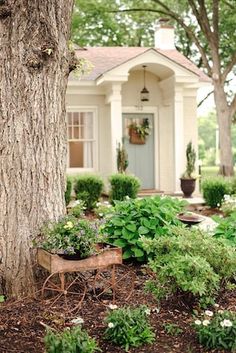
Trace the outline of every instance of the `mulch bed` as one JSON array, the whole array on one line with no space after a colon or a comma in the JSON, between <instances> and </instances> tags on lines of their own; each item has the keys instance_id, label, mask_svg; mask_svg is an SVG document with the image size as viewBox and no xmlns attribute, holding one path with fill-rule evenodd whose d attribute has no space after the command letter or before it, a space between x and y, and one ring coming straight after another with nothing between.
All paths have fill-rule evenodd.
<instances>
[{"instance_id":1,"label":"mulch bed","mask_svg":"<svg viewBox=\"0 0 236 353\"><path fill-rule=\"evenodd\" d=\"M106 327L103 320L107 311L107 305L111 302L105 298L102 303L95 298L92 293L86 295L82 306L77 313L70 315L64 311L64 306L58 302L51 307L47 300L26 298L20 301L10 301L0 305L0 353L6 353L15 352L20 353L27 352L44 353L44 347L43 339L46 330L45 325L61 330L66 327L71 326L71 319L79 316L84 319L83 327L87 329L91 336L97 339L100 347L104 353L123 353L124 350L104 340L103 334ZM192 319L191 309L184 304L179 297L162 303L159 314L156 312L157 304L153 297L149 294L145 293L143 289L144 283L148 276L147 272L139 265L132 265L132 269L136 272L135 288L131 297L128 302L118 299L116 303L118 306L127 305L136 306L144 303L153 309L150 316L150 320L156 335L156 340L154 344L130 349L130 352L135 353L207 353L207 350L199 345L191 325ZM236 305L236 292L229 291L222 293L219 300L220 308L235 309ZM184 332L176 336L167 334L163 326L167 323L178 325ZM124 298L130 284L127 282L127 289L124 285ZM210 352L220 353L225 351L214 350Z\"/></svg>"}]
</instances>

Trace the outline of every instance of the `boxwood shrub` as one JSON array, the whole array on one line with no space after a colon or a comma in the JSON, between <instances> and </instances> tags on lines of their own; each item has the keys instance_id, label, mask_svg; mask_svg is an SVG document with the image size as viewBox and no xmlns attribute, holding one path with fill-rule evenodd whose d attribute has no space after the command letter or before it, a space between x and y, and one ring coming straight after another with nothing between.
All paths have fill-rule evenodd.
<instances>
[{"instance_id":1,"label":"boxwood shrub","mask_svg":"<svg viewBox=\"0 0 236 353\"><path fill-rule=\"evenodd\" d=\"M224 198L224 195L230 193L231 186L229 180L219 177L217 178L211 178L205 179L202 183L202 188L203 196L205 200L207 205L213 208L220 207Z\"/></svg>"},{"instance_id":2,"label":"boxwood shrub","mask_svg":"<svg viewBox=\"0 0 236 353\"><path fill-rule=\"evenodd\" d=\"M110 186L111 184L110 199L111 201L118 200L122 201L123 200L128 196L128 197L133 199L137 197L137 194L140 187L140 180L136 177L131 175L119 174L114 174L109 178Z\"/></svg>"},{"instance_id":3,"label":"boxwood shrub","mask_svg":"<svg viewBox=\"0 0 236 353\"><path fill-rule=\"evenodd\" d=\"M104 184L103 181L100 176L89 174L87 175L82 175L77 177L75 181L75 184L74 189L76 194L76 198L80 200L84 201L85 207L89 210L93 209L101 196Z\"/></svg>"}]
</instances>

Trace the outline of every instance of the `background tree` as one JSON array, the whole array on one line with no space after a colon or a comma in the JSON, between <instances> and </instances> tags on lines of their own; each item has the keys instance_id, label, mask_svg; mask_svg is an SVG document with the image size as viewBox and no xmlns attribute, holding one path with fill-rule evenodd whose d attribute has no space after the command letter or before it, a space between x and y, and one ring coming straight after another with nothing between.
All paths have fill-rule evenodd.
<instances>
[{"instance_id":1,"label":"background tree","mask_svg":"<svg viewBox=\"0 0 236 353\"><path fill-rule=\"evenodd\" d=\"M219 131L220 145L220 170L222 174L229 175L233 174L232 144L231 141L231 126L232 120L236 112L236 96L235 92L229 92L228 87L228 82L235 76L236 54L235 49L236 37L235 20L236 22L235 0L182 0L178 1L172 0L145 0L141 1L131 0L110 1L108 5L102 0L95 2L87 1L86 8L87 15L91 14L89 7L89 3L97 15L99 19L99 23L103 23L103 33L106 29L109 29L105 37L101 35L100 42L104 45L132 45L139 22L141 30L137 36L139 44L146 45L150 42L150 34L153 38L153 22L159 17L169 18L177 27L178 40L176 44L180 50L200 67L204 69L208 76L212 78ZM124 23L129 34L123 36L124 30L116 24ZM87 44L94 45L97 35L94 30L92 35L93 41L89 40ZM77 5L80 9L84 5L84 1L78 0ZM114 37L113 26L115 26L117 35ZM106 16L106 21L102 22L103 16ZM88 16L87 29L90 27ZM118 33L123 39L118 40ZM76 26L74 25L74 32L74 36L76 32ZM74 21L77 18L75 13ZM84 38L88 37L84 34Z\"/></svg>"},{"instance_id":2,"label":"background tree","mask_svg":"<svg viewBox=\"0 0 236 353\"><path fill-rule=\"evenodd\" d=\"M65 114L65 97L68 74L73 67L71 61L72 57L68 49L67 42L70 36L70 28L73 5L73 0L49 0L45 1L35 0L0 0L0 41L1 45L0 58L0 215L0 293L16 297L32 293L34 289L30 250L32 237L38 234L40 228L45 221L56 219L65 212L64 200L65 180L66 127Z\"/></svg>"}]
</instances>

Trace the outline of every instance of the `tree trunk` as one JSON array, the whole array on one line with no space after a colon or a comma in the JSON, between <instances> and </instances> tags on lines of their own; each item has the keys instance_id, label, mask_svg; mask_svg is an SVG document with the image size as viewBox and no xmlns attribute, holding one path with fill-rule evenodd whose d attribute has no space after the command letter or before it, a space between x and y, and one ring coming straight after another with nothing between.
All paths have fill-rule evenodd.
<instances>
[{"instance_id":1,"label":"tree trunk","mask_svg":"<svg viewBox=\"0 0 236 353\"><path fill-rule=\"evenodd\" d=\"M220 157L220 174L226 176L230 176L234 175L233 162L232 150L231 133L231 120L230 111L229 107L227 103L226 96L223 85L215 81L214 84L214 95L217 115L219 130Z\"/></svg>"},{"instance_id":2,"label":"tree trunk","mask_svg":"<svg viewBox=\"0 0 236 353\"><path fill-rule=\"evenodd\" d=\"M70 32L70 22L73 6L73 0L1 0L0 5L0 157L0 292L12 297L19 297L33 293L34 289L33 273L31 258L32 239L36 236L44 222L50 220L55 220L65 212L64 196L65 184L66 129L65 114L65 98L67 79L69 72L69 55L67 44Z\"/></svg>"}]
</instances>

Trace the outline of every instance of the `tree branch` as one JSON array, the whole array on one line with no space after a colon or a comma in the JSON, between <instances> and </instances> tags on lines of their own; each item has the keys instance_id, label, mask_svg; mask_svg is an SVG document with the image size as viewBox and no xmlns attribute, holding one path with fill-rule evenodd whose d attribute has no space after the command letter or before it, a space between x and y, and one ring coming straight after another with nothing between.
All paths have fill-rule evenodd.
<instances>
[{"instance_id":1,"label":"tree branch","mask_svg":"<svg viewBox=\"0 0 236 353\"><path fill-rule=\"evenodd\" d=\"M214 93L214 90L210 91L198 104L197 107L200 107L208 97Z\"/></svg>"},{"instance_id":2,"label":"tree branch","mask_svg":"<svg viewBox=\"0 0 236 353\"><path fill-rule=\"evenodd\" d=\"M219 46L218 48L219 40L219 2L218 0L214 0L213 3L213 30L215 46L216 46L218 52Z\"/></svg>"},{"instance_id":3,"label":"tree branch","mask_svg":"<svg viewBox=\"0 0 236 353\"><path fill-rule=\"evenodd\" d=\"M211 76L212 72L211 68L208 62L208 60L203 47L201 45L198 39L194 33L189 26L187 26L180 16L174 12L167 6L161 1L157 0L152 0L152 1L161 6L164 10L152 9L148 8L142 9L138 8L134 8L121 10L117 10L109 11L110 12L138 12L142 11L153 12L161 14L171 18L177 21L184 29L188 34L191 39L197 47L202 57L202 58L204 65L208 72L209 76Z\"/></svg>"},{"instance_id":4,"label":"tree branch","mask_svg":"<svg viewBox=\"0 0 236 353\"><path fill-rule=\"evenodd\" d=\"M221 76L222 82L224 82L226 80L227 76L231 71L236 64L236 53L235 53L231 61L229 62Z\"/></svg>"}]
</instances>

